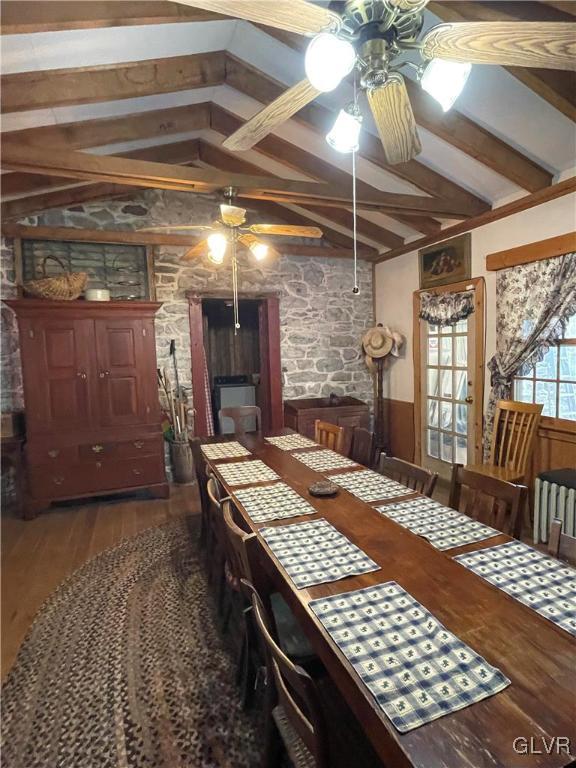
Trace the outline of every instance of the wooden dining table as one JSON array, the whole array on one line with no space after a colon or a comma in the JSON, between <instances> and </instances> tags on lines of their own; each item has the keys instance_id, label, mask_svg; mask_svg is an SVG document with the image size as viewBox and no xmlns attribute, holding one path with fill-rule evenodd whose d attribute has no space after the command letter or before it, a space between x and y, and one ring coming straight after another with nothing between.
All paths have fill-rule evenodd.
<instances>
[{"instance_id":1,"label":"wooden dining table","mask_svg":"<svg viewBox=\"0 0 576 768\"><path fill-rule=\"evenodd\" d=\"M233 500L247 531L256 532L258 558L277 589L289 604L314 649L387 768L517 768L563 768L572 764L576 751L576 641L570 634L486 581L453 559L455 555L511 541L504 534L443 552L374 509L387 500L364 502L342 489L334 498L314 498L307 489L313 483L349 468L318 474L287 452L264 441L262 437L250 434L236 438L253 454L242 460L260 459L315 508L318 514L255 524L233 493L237 487L226 484L219 471L220 464L240 459L206 461ZM308 605L314 599L389 582L395 580L453 633L508 677L512 684L499 693L405 733L398 732ZM295 523L320 517L328 521L379 565L380 570L298 590L258 532L262 527ZM285 428L271 435L291 434Z\"/></svg>"}]
</instances>

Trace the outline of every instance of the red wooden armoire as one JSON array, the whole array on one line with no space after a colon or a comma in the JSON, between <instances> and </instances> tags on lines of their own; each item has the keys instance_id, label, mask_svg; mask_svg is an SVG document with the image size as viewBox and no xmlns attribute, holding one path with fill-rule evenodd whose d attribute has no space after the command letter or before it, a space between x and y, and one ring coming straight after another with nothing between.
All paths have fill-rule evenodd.
<instances>
[{"instance_id":1,"label":"red wooden armoire","mask_svg":"<svg viewBox=\"0 0 576 768\"><path fill-rule=\"evenodd\" d=\"M54 501L145 488L160 496L167 495L162 431L157 387L154 316L160 304L147 302L56 302L41 300L23 299L5 302L16 312L19 325L26 419L27 516L32 516Z\"/></svg>"}]
</instances>

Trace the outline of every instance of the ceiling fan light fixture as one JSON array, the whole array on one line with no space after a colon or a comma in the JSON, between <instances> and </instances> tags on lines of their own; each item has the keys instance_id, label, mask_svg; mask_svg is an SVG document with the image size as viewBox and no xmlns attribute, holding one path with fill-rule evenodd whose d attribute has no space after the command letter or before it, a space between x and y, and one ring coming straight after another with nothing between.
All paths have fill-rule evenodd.
<instances>
[{"instance_id":1,"label":"ceiling fan light fixture","mask_svg":"<svg viewBox=\"0 0 576 768\"><path fill-rule=\"evenodd\" d=\"M359 149L359 137L362 124L362 117L357 108L352 104L345 109L340 110L333 127L327 135L326 140L329 145L339 152L344 153L350 153Z\"/></svg>"},{"instance_id":2,"label":"ceiling fan light fixture","mask_svg":"<svg viewBox=\"0 0 576 768\"><path fill-rule=\"evenodd\" d=\"M308 45L305 56L305 69L307 77L313 87L322 92L329 92L335 89L346 75L350 73L354 67L356 59L356 51L350 42L339 38L332 34L324 32L315 36Z\"/></svg>"},{"instance_id":3,"label":"ceiling fan light fixture","mask_svg":"<svg viewBox=\"0 0 576 768\"><path fill-rule=\"evenodd\" d=\"M249 246L250 250L257 261L263 261L268 255L269 249L268 245L262 242L258 241L253 241Z\"/></svg>"},{"instance_id":4,"label":"ceiling fan light fixture","mask_svg":"<svg viewBox=\"0 0 576 768\"><path fill-rule=\"evenodd\" d=\"M421 87L428 93L440 104L444 112L448 111L453 105L465 86L471 70L471 64L440 59L432 59L427 66L421 78Z\"/></svg>"},{"instance_id":5,"label":"ceiling fan light fixture","mask_svg":"<svg viewBox=\"0 0 576 768\"><path fill-rule=\"evenodd\" d=\"M219 232L217 232L210 235L207 239L209 251L208 255L211 261L216 264L222 264L223 262L227 246L227 239L225 235Z\"/></svg>"}]
</instances>

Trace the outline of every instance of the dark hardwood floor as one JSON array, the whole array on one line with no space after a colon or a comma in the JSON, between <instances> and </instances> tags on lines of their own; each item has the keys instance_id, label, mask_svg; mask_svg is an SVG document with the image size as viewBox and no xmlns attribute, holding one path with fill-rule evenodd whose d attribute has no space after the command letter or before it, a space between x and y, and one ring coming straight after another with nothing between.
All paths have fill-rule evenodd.
<instances>
[{"instance_id":1,"label":"dark hardwood floor","mask_svg":"<svg viewBox=\"0 0 576 768\"><path fill-rule=\"evenodd\" d=\"M171 486L171 496L168 500L146 498L144 494L139 497L117 497L113 500L88 500L82 504L69 504L53 507L33 520L25 521L8 512L2 516L2 621L1 670L3 680L12 665L21 644L44 600L72 573L96 554L149 527L160 525L174 517L190 514L197 514L199 510L196 485L190 486Z\"/></svg>"}]
</instances>

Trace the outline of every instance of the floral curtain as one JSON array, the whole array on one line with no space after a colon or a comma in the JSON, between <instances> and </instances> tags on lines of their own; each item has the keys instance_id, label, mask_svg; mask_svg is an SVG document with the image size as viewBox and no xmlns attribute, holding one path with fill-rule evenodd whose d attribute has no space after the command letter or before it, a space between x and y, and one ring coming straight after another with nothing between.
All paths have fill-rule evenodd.
<instances>
[{"instance_id":1,"label":"floral curtain","mask_svg":"<svg viewBox=\"0 0 576 768\"><path fill-rule=\"evenodd\" d=\"M453 325L459 321L465 319L474 312L474 291L466 291L452 293L448 292L440 294L424 292L420 294L420 308L419 317L434 325L443 326Z\"/></svg>"},{"instance_id":2,"label":"floral curtain","mask_svg":"<svg viewBox=\"0 0 576 768\"><path fill-rule=\"evenodd\" d=\"M486 443L491 435L496 401L511 398L513 379L518 373L527 371L543 359L550 345L560 338L570 317L576 313L576 253L571 253L563 256L535 262L499 271L497 277L497 318L496 323L497 351L488 363L492 386L486 418Z\"/></svg>"}]
</instances>

